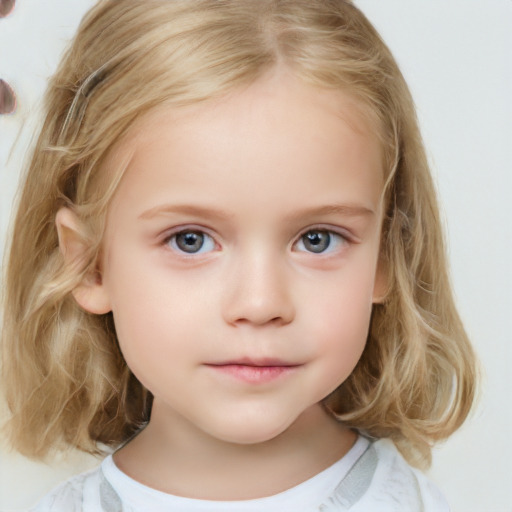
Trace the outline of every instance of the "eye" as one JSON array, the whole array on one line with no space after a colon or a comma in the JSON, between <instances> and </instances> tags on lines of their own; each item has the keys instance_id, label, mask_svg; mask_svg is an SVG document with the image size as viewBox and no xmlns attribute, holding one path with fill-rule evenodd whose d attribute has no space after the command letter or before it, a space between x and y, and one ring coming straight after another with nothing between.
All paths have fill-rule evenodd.
<instances>
[{"instance_id":1,"label":"eye","mask_svg":"<svg viewBox=\"0 0 512 512\"><path fill-rule=\"evenodd\" d=\"M185 230L174 234L167 239L167 244L176 251L188 254L200 254L209 252L215 249L215 242L211 236L199 230Z\"/></svg>"},{"instance_id":2,"label":"eye","mask_svg":"<svg viewBox=\"0 0 512 512\"><path fill-rule=\"evenodd\" d=\"M332 231L321 229L314 229L308 231L302 235L296 243L295 248L299 251L314 253L314 254L329 253L334 251L340 248L340 246L347 243L347 239L341 235Z\"/></svg>"}]
</instances>

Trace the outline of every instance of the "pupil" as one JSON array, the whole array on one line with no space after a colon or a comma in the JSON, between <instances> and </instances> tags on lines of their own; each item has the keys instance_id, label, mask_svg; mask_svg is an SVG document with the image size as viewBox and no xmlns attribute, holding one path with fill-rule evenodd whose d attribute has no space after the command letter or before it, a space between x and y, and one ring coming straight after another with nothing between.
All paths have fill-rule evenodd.
<instances>
[{"instance_id":1,"label":"pupil","mask_svg":"<svg viewBox=\"0 0 512 512\"><path fill-rule=\"evenodd\" d=\"M200 250L202 246L204 241L204 237L202 234L195 232L187 232L178 235L176 239L176 243L181 250L188 253L194 253Z\"/></svg>"},{"instance_id":2,"label":"pupil","mask_svg":"<svg viewBox=\"0 0 512 512\"><path fill-rule=\"evenodd\" d=\"M330 236L328 232L324 231L312 231L304 235L303 240L304 245L307 250L316 253L320 253L324 251L329 247L330 243Z\"/></svg>"}]
</instances>

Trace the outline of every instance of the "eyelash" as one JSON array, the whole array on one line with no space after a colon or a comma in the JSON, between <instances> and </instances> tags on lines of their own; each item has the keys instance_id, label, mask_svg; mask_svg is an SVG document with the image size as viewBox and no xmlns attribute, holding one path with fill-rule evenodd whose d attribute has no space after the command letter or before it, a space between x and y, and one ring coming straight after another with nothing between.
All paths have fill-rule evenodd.
<instances>
[{"instance_id":1,"label":"eyelash","mask_svg":"<svg viewBox=\"0 0 512 512\"><path fill-rule=\"evenodd\" d=\"M294 242L292 246L296 252L302 252L317 255L323 255L330 254L336 250L341 245L345 246L350 244L354 241L348 234L335 231L326 227L311 227L301 233ZM192 227L188 228L182 228L170 234L163 240L163 244L184 257L191 257L212 252L215 248L216 243L213 237L201 228ZM195 252L188 252L180 248L177 238L181 235L185 236L190 235L195 236L199 235L201 238L201 247ZM324 250L319 251L309 250L305 247L304 238L309 234L320 235L316 243L321 243L321 236L327 235L327 245ZM205 238L210 247L203 251ZM329 250L334 239L335 243L334 249ZM295 249L300 243L304 249ZM309 242L314 244L313 236ZM191 243L194 238L190 238Z\"/></svg>"}]
</instances>

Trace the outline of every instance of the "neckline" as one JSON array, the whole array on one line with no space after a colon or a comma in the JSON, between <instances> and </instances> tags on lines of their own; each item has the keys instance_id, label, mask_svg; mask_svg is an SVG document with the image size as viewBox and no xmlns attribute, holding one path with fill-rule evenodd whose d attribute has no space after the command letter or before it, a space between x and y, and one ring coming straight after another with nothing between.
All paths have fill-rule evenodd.
<instances>
[{"instance_id":1,"label":"neckline","mask_svg":"<svg viewBox=\"0 0 512 512\"><path fill-rule=\"evenodd\" d=\"M296 511L305 510L320 503L333 493L335 489L366 450L371 442L359 434L357 440L351 448L343 457L327 468L311 478L277 494L255 499L231 501L215 501L184 497L166 493L150 487L137 481L120 470L116 465L111 454L104 460L101 466L102 473L122 501L131 505L156 512L167 510L170 505L176 507L183 512L193 511L232 512L257 512L265 506L265 510L292 510Z\"/></svg>"}]
</instances>

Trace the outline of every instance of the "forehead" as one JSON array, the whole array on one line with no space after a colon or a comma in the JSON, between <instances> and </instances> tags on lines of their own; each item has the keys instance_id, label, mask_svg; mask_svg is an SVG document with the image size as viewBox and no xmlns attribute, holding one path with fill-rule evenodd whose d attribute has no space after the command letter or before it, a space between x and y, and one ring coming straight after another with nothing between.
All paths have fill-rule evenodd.
<instances>
[{"instance_id":1,"label":"forehead","mask_svg":"<svg viewBox=\"0 0 512 512\"><path fill-rule=\"evenodd\" d=\"M235 90L221 98L183 107L162 106L142 117L132 126L124 140L113 150L112 157L128 159L129 164L122 182L136 174L142 179L150 179L150 169L166 170L169 186L172 181L196 179L197 184L220 184L224 178L234 186L238 183L242 186L246 177L251 175L251 186L263 187L271 180L279 188L288 183L289 190L299 180L308 179L322 167L326 178L331 171L342 165L360 169L361 186L369 186L374 182L380 183L383 176L381 146L378 133L364 107L348 94L310 86L285 73L277 72L266 76L244 88Z\"/></svg>"},{"instance_id":2,"label":"forehead","mask_svg":"<svg viewBox=\"0 0 512 512\"><path fill-rule=\"evenodd\" d=\"M271 108L277 104L284 105L288 103L290 107L286 113L289 120L293 119L299 122L314 120L318 123L320 119L317 114L321 112L325 114L321 120L325 126L304 126L308 128L328 129L330 123L337 123L340 119L356 132L377 138L380 136L381 124L375 112L368 106L347 91L320 87L307 84L285 68L275 68L248 85L227 92L219 98L205 100L185 106L173 106L172 102L160 106L143 115L134 122L118 145L126 149L134 149L134 142L142 147L154 138L155 132L151 129L160 123L172 121L179 125L179 131L202 121L207 125L222 116L226 119L226 114L233 114L231 118L234 123L238 122L240 127L247 125L256 117L267 116L269 124L277 120L278 111L273 112ZM288 100L292 97L297 100L294 104Z\"/></svg>"}]
</instances>

